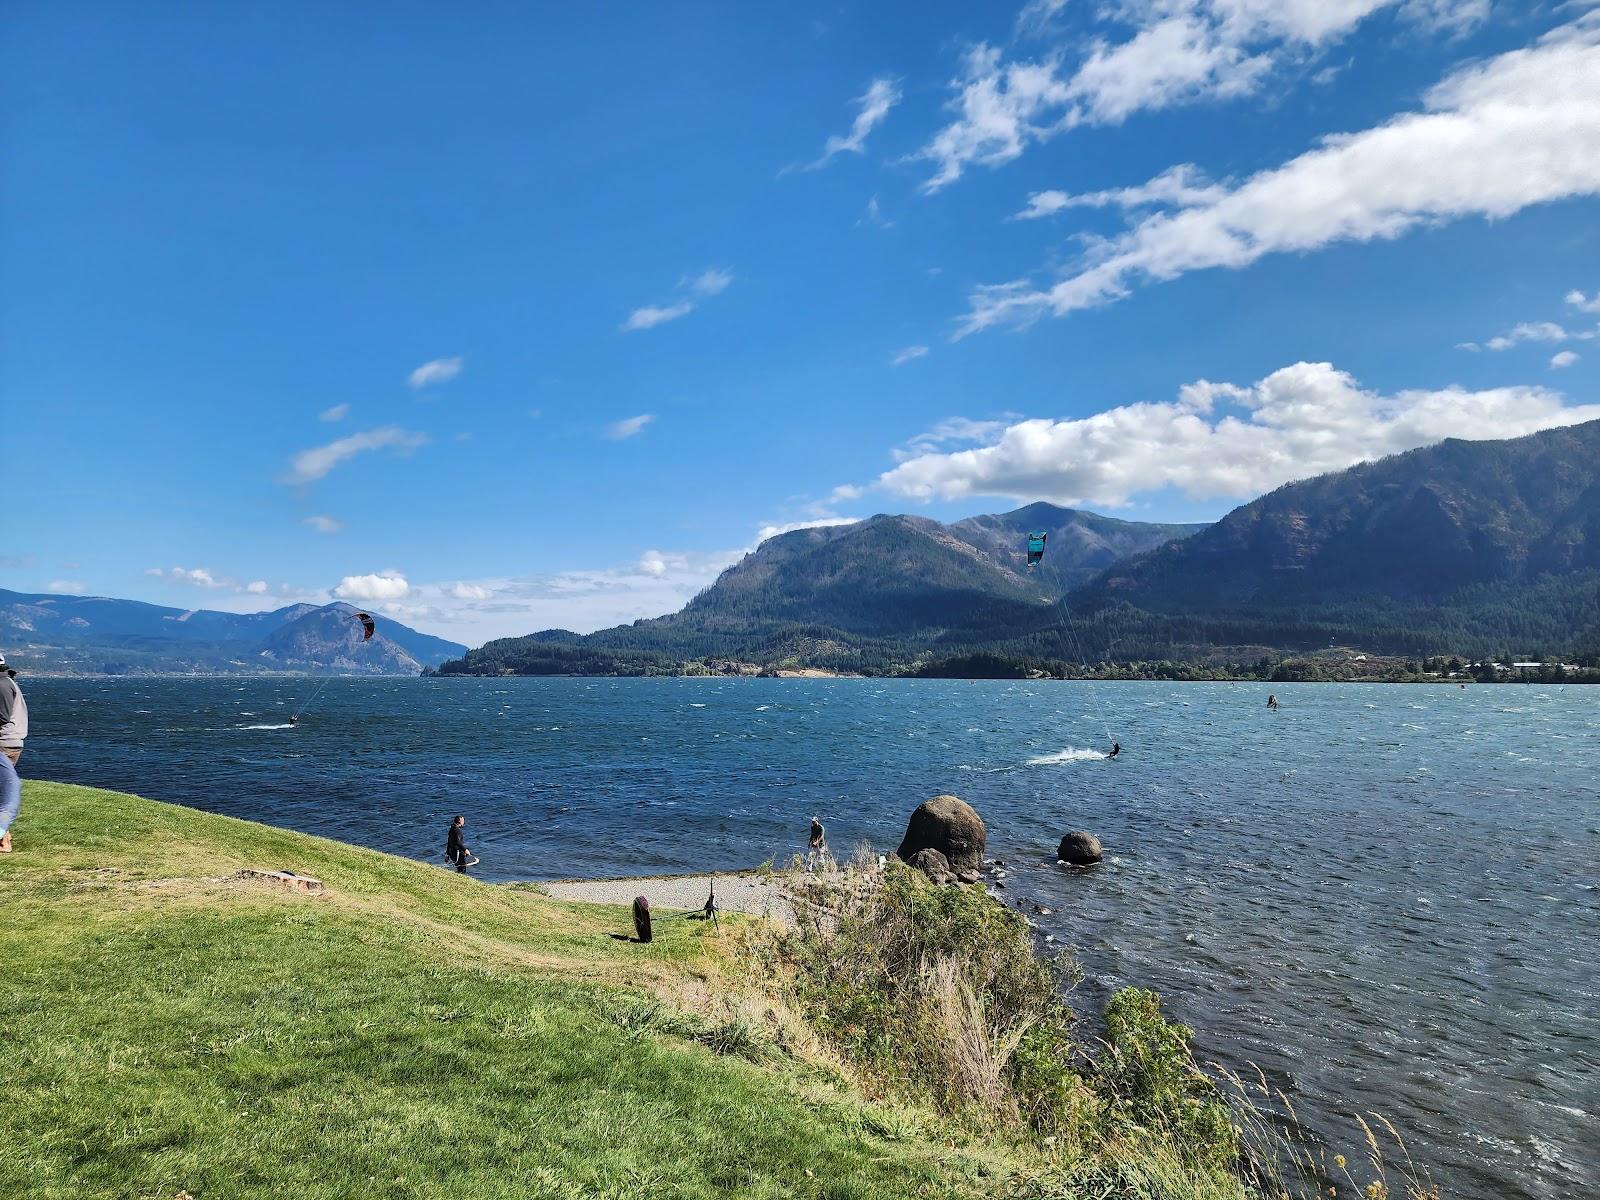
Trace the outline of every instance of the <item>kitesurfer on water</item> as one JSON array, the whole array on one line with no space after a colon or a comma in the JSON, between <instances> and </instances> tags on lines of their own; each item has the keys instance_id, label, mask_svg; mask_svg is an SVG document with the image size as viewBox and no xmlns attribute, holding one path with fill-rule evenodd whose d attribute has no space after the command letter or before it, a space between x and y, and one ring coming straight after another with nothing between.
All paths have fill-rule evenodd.
<instances>
[{"instance_id":1,"label":"kitesurfer on water","mask_svg":"<svg viewBox=\"0 0 1600 1200\"><path fill-rule=\"evenodd\" d=\"M1269 694L1267 701L1267 706L1269 710L1276 711L1279 706L1275 694Z\"/></svg>"},{"instance_id":2,"label":"kitesurfer on water","mask_svg":"<svg viewBox=\"0 0 1600 1200\"><path fill-rule=\"evenodd\" d=\"M1108 760L1115 759L1119 756L1121 748L1119 743L1113 739L1112 748L1106 756Z\"/></svg>"},{"instance_id":3,"label":"kitesurfer on water","mask_svg":"<svg viewBox=\"0 0 1600 1200\"><path fill-rule=\"evenodd\" d=\"M445 860L453 865L459 873L466 873L470 865L477 860L472 859L470 850L464 842L464 829L465 819L463 815L456 815L453 819L448 832Z\"/></svg>"}]
</instances>

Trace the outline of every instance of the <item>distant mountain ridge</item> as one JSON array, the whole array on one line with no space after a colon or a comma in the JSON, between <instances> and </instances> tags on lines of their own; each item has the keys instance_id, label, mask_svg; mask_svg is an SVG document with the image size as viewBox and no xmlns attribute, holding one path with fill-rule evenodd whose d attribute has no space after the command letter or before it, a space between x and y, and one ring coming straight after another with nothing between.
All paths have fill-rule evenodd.
<instances>
[{"instance_id":1,"label":"distant mountain ridge","mask_svg":"<svg viewBox=\"0 0 1600 1200\"><path fill-rule=\"evenodd\" d=\"M1600 425L1598 421L1507 440L1445 442L1281 487L1207 526L1150 526L1042 504L945 525L922 517L881 515L847 526L798 530L767 540L676 614L579 636L562 631L493 642L442 668L445 673L635 673L662 670L815 667L891 674L923 669L933 662L987 656L1043 666L1107 661L1237 662L1340 645L1400 656L1559 653L1600 660ZM1035 528L1050 532L1044 564L1032 574L1023 565L1025 538Z\"/></svg>"},{"instance_id":2,"label":"distant mountain ridge","mask_svg":"<svg viewBox=\"0 0 1600 1200\"><path fill-rule=\"evenodd\" d=\"M381 616L373 639L364 642L354 606L341 602L322 606L298 604L266 612L239 614L210 610L187 610L114 598L21 593L0 589L0 644L10 660L27 670L95 674L336 672L383 675L413 675L466 651L461 644L428 635Z\"/></svg>"},{"instance_id":3,"label":"distant mountain ridge","mask_svg":"<svg viewBox=\"0 0 1600 1200\"><path fill-rule=\"evenodd\" d=\"M581 637L557 630L493 642L442 669L448 672L549 672L651 669L663 660L714 657L761 664L821 665L880 669L915 655L918 647L941 649L987 644L1006 631L1031 628L1070 587L1120 558L1196 532L1204 526L1129 522L1041 503L1003 514L971 518L947 525L921 516L880 514L851 524L798 529L767 539L679 612ZM1026 538L1034 530L1050 535L1045 567L1031 572L1026 568Z\"/></svg>"},{"instance_id":4,"label":"distant mountain ridge","mask_svg":"<svg viewBox=\"0 0 1600 1200\"><path fill-rule=\"evenodd\" d=\"M1281 646L1365 637L1367 644L1404 653L1525 645L1555 650L1600 640L1600 420L1499 441L1450 440L1283 487L1239 508L1197 536L1128 558L1073 595L1074 608L1091 612L1148 613L1147 634L1161 621L1220 619L1232 626L1234 636Z\"/></svg>"}]
</instances>

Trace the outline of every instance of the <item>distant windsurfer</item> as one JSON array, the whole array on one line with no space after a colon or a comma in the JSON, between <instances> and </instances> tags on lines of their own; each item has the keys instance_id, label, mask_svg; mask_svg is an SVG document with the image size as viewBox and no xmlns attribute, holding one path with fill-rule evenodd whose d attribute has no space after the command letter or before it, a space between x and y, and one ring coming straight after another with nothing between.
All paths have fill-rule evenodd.
<instances>
[{"instance_id":1,"label":"distant windsurfer","mask_svg":"<svg viewBox=\"0 0 1600 1200\"><path fill-rule=\"evenodd\" d=\"M1275 694L1269 694L1267 701L1267 708L1271 711L1277 711L1279 706L1277 699Z\"/></svg>"},{"instance_id":2,"label":"distant windsurfer","mask_svg":"<svg viewBox=\"0 0 1600 1200\"><path fill-rule=\"evenodd\" d=\"M1111 751L1105 756L1109 760L1114 760L1119 756L1121 749L1119 742L1113 740Z\"/></svg>"}]
</instances>

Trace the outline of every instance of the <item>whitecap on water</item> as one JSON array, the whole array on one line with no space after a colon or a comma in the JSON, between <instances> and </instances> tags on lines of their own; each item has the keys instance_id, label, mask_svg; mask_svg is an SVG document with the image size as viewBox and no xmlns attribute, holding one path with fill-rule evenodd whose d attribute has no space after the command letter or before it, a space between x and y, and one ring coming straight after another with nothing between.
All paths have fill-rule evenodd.
<instances>
[{"instance_id":1,"label":"whitecap on water","mask_svg":"<svg viewBox=\"0 0 1600 1200\"><path fill-rule=\"evenodd\" d=\"M1082 761L1098 760L1106 758L1104 752L1098 750L1068 747L1054 753L1033 757L1026 760L1027 765L1054 765Z\"/></svg>"},{"instance_id":2,"label":"whitecap on water","mask_svg":"<svg viewBox=\"0 0 1600 1200\"><path fill-rule=\"evenodd\" d=\"M294 728L294 725L287 723L280 723L278 724L254 724L239 726L237 728L248 730L277 730Z\"/></svg>"},{"instance_id":3,"label":"whitecap on water","mask_svg":"<svg viewBox=\"0 0 1600 1200\"><path fill-rule=\"evenodd\" d=\"M703 703L691 703L689 706L693 708L703 708L707 707L707 704Z\"/></svg>"}]
</instances>

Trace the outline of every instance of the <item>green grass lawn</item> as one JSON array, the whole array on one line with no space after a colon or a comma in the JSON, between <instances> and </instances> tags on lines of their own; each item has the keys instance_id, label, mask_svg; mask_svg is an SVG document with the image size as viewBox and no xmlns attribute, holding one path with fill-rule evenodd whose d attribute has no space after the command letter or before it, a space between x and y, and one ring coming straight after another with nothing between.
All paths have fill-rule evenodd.
<instances>
[{"instance_id":1,"label":"green grass lawn","mask_svg":"<svg viewBox=\"0 0 1600 1200\"><path fill-rule=\"evenodd\" d=\"M994 1194L1006 1190L1003 1154L892 1136L904 1123L774 1049L753 1062L610 1016L632 996L713 994L724 985L722 937L698 922L668 921L649 947L611 939L629 926L625 910L565 903L369 851L97 789L27 782L15 854L0 858L0 1044L0 1197L46 1200L86 1197L341 1200L357 1197L878 1197ZM285 868L324 879L329 892L317 898L229 878L242 867Z\"/></svg>"}]
</instances>

